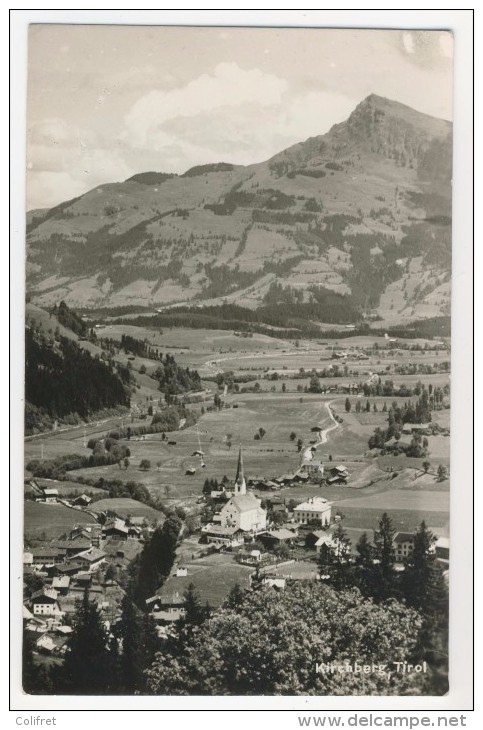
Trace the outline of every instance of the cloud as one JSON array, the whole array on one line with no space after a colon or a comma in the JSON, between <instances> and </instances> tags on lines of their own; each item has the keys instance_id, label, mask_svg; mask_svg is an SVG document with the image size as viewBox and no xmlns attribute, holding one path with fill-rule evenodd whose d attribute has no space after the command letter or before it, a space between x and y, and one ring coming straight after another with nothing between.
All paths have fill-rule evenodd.
<instances>
[{"instance_id":1,"label":"cloud","mask_svg":"<svg viewBox=\"0 0 483 730\"><path fill-rule=\"evenodd\" d=\"M124 179L133 174L134 170L125 159L122 151L106 142L104 138L90 130L86 130L69 125L57 118L47 118L29 128L27 153L28 193L29 209L53 205L81 194L100 184Z\"/></svg>"},{"instance_id":2,"label":"cloud","mask_svg":"<svg viewBox=\"0 0 483 730\"><path fill-rule=\"evenodd\" d=\"M193 165L222 160L238 164L248 164L264 160L287 146L311 136L325 133L332 125L348 117L358 100L338 93L332 93L311 88L295 94L285 79L264 72L257 68L242 69L235 63L220 63L211 74L203 74L181 88L165 91L152 91L137 101L126 116L121 139L126 146L154 153L164 171L182 172Z\"/></svg>"},{"instance_id":3,"label":"cloud","mask_svg":"<svg viewBox=\"0 0 483 730\"><path fill-rule=\"evenodd\" d=\"M243 69L235 63L219 63L211 74L202 74L180 88L151 91L136 101L125 115L123 128L117 134L109 135L73 124L69 125L59 118L45 118L30 127L28 152L29 186L29 207L41 207L58 203L106 182L123 180L135 173L150 169L180 173L195 165L221 161L246 165L265 160L283 149L308 137L325 133L332 125L347 118L359 99L318 89L314 83L293 89L285 79L257 68Z\"/></svg>"},{"instance_id":4,"label":"cloud","mask_svg":"<svg viewBox=\"0 0 483 730\"><path fill-rule=\"evenodd\" d=\"M256 68L248 70L241 69L236 63L223 63L216 65L212 75L203 74L181 88L167 91L153 91L143 97L134 104L125 119L126 127L124 137L136 146L144 147L150 141L156 141L156 133L165 121L178 117L189 117L225 108L241 108L245 105L254 103L264 108L280 103L283 93L288 89L287 81L272 74L267 74Z\"/></svg>"}]
</instances>

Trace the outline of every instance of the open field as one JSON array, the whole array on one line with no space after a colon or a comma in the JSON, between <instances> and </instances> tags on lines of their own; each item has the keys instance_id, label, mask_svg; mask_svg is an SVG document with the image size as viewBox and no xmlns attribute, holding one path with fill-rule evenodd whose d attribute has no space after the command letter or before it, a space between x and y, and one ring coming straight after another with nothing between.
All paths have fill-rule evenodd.
<instances>
[{"instance_id":1,"label":"open field","mask_svg":"<svg viewBox=\"0 0 483 730\"><path fill-rule=\"evenodd\" d=\"M424 511L396 509L387 510L383 509L365 508L362 506L359 508L347 506L341 502L340 509L344 516L343 521L344 528L348 527L352 527L369 532L369 537L372 537L371 530L377 529L379 520L384 512L387 511L392 521L395 530L413 532L418 528L422 520L431 525L434 531L439 535L448 529L449 520L449 516L447 512L439 511Z\"/></svg>"},{"instance_id":2,"label":"open field","mask_svg":"<svg viewBox=\"0 0 483 730\"><path fill-rule=\"evenodd\" d=\"M62 481L47 479L36 478L35 481L38 486L53 489L57 489L60 497L62 498L73 495L80 495L85 493L89 495L101 494L105 494L105 490L80 484L76 482L68 481Z\"/></svg>"},{"instance_id":3,"label":"open field","mask_svg":"<svg viewBox=\"0 0 483 730\"><path fill-rule=\"evenodd\" d=\"M148 435L142 440L129 440L129 447L131 452L130 465L127 470L116 465L97 467L78 470L75 474L93 478L118 479L139 481L164 497L166 484L170 486L168 497L178 499L201 493L205 478L234 477L239 443L243 445L246 477L263 476L276 476L297 469L300 461L295 442L289 439L292 430L306 442L315 436L309 431L314 424L324 427L330 424L324 402L319 396L304 396L301 403L299 397L276 397L248 394L237 398L238 407L204 414L199 421L198 426L169 434L169 440L177 442L170 446L162 440L160 434ZM198 432L206 466L201 468L199 457L191 455L199 448ZM148 471L141 471L138 467L142 459L150 460L152 468ZM260 428L265 428L266 435L260 441L253 438ZM196 475L186 475L186 470L191 467L196 469ZM231 449L226 444L226 434L231 434Z\"/></svg>"},{"instance_id":4,"label":"open field","mask_svg":"<svg viewBox=\"0 0 483 730\"><path fill-rule=\"evenodd\" d=\"M184 577L170 576L164 584L161 593L167 596L177 595L182 596L192 582L197 591L203 604L207 602L213 607L219 606L227 596L231 588L237 583L243 588L248 587L250 574L254 571L253 567L240 565L234 561L234 556L230 552L212 555L192 562L183 561L183 566L188 568L188 575Z\"/></svg>"},{"instance_id":5,"label":"open field","mask_svg":"<svg viewBox=\"0 0 483 730\"><path fill-rule=\"evenodd\" d=\"M161 512L130 498L107 498L96 502L92 506L92 511L98 513L107 510L114 511L119 517L126 517L129 515L132 517L145 517L149 523L156 521L162 523L165 518Z\"/></svg>"},{"instance_id":6,"label":"open field","mask_svg":"<svg viewBox=\"0 0 483 730\"><path fill-rule=\"evenodd\" d=\"M419 491L415 492L408 490L391 490L368 496L362 496L358 498L351 498L344 501L344 509L349 508L379 509L383 511L404 510L415 510L423 512L440 512L449 513L449 492L445 491ZM338 503L333 503L337 507Z\"/></svg>"},{"instance_id":7,"label":"open field","mask_svg":"<svg viewBox=\"0 0 483 730\"><path fill-rule=\"evenodd\" d=\"M24 512L24 532L32 538L39 538L48 539L57 538L66 532L72 529L74 525L84 525L95 524L96 520L89 515L79 510L74 510L59 504L47 504L30 501L26 501Z\"/></svg>"},{"instance_id":8,"label":"open field","mask_svg":"<svg viewBox=\"0 0 483 730\"><path fill-rule=\"evenodd\" d=\"M90 491L90 487L72 483L78 476L140 482L169 504L182 504L189 508L200 495L206 479L234 478L239 444L243 446L245 476L271 478L295 471L301 462L296 439L302 439L305 448L316 435L309 430L315 425L325 429L332 424L325 404L330 402L333 410L342 420L336 429L330 431L327 442L318 446L316 455L329 469L332 464L345 463L351 475L348 485L336 487L298 486L279 492L284 498L301 500L320 495L343 507L354 521L359 514L364 526L383 511L397 511L415 524L429 515L445 515L449 507L449 481L437 483L436 472L439 463L449 467L449 438L441 436L429 437L429 474L423 475L422 460L390 456L367 460L368 439L376 426L385 428L388 414L381 410L385 402L389 409L393 401L403 404L406 398L350 396L351 412L345 412L346 395L300 393L297 388L308 386L310 368L337 367L338 376L321 379L322 387L364 381L370 373L377 372L385 379L412 387L419 381L434 387L449 384L449 373L429 375L400 375L393 372L395 365L433 364L450 360L449 352L395 350L384 337L361 336L319 341L301 340L297 343L256 333L251 337L240 337L229 331L167 328L161 333L157 329L112 323L96 329L97 336L120 340L123 333L147 342L164 353L170 352L180 364L193 368L210 377L225 370L251 376L260 386L260 393L231 393L224 398L227 407L201 414L201 404L190 405L198 417L198 426L171 433L164 442L158 433L125 441L131 452L127 469L116 464L77 470L59 489L60 493ZM83 441L104 436L109 430L131 423L135 426L150 422L126 415L68 428L25 441L25 461L41 458L42 450L45 459L72 453L91 455ZM132 398L133 403L155 403L162 396L155 381L138 371L143 363L149 372L156 367L156 362L137 357L130 361L138 386ZM132 500L105 500L94 505L96 510L111 509L119 514L146 515L148 519L159 518L159 513ZM449 410L433 412L433 420L445 428L449 426ZM354 412L357 401L364 407L369 399L371 412ZM347 353L347 359L332 360L332 351ZM305 369L307 378L289 378L301 368ZM140 471L139 464L144 459L151 461L150 469ZM80 515L67 511L67 527ZM279 380L270 380L263 376L275 371L279 372ZM427 341L407 340L410 345L427 346ZM217 387L211 380L204 383L215 394ZM266 432L262 439L254 438L261 427ZM368 360L355 359L360 352L367 353ZM203 452L203 462L193 453L200 448ZM128 355L122 353L118 359L126 363ZM193 467L196 472L191 476L185 472Z\"/></svg>"}]
</instances>

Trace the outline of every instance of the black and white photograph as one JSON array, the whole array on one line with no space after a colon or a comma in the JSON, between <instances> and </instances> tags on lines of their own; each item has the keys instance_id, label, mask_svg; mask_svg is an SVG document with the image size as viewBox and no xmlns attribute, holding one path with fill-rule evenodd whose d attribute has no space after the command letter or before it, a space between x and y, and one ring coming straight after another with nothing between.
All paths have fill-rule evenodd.
<instances>
[{"instance_id":1,"label":"black and white photograph","mask_svg":"<svg viewBox=\"0 0 483 730\"><path fill-rule=\"evenodd\" d=\"M28 29L26 116L25 339L22 614L22 690L25 695L60 697L445 697L451 691L450 610L450 482L461 476L452 469L452 281L454 36L451 29L197 26L32 23Z\"/></svg>"}]
</instances>

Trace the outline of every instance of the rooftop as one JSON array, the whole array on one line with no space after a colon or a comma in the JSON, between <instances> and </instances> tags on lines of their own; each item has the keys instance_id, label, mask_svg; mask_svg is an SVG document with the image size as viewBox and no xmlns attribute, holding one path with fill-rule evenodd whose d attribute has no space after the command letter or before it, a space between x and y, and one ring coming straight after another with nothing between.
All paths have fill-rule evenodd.
<instances>
[{"instance_id":1,"label":"rooftop","mask_svg":"<svg viewBox=\"0 0 483 730\"><path fill-rule=\"evenodd\" d=\"M324 498L320 497L313 497L307 501L300 504L293 511L322 511L332 506L330 502Z\"/></svg>"}]
</instances>

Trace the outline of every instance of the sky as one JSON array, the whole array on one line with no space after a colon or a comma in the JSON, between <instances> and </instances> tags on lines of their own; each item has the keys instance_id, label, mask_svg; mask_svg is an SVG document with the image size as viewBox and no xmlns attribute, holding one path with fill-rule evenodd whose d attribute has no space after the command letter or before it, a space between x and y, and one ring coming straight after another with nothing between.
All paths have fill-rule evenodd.
<instances>
[{"instance_id":1,"label":"sky","mask_svg":"<svg viewBox=\"0 0 483 730\"><path fill-rule=\"evenodd\" d=\"M261 162L294 143L328 132L332 125L346 119L361 100L373 93L407 104L420 112L452 120L452 79L453 39L449 32L435 31L232 28L184 28L153 26L47 25L30 25L29 38L27 136L27 210L50 207L105 183L121 181L138 172L154 171L181 173L195 165L221 161L242 164Z\"/></svg>"}]
</instances>

